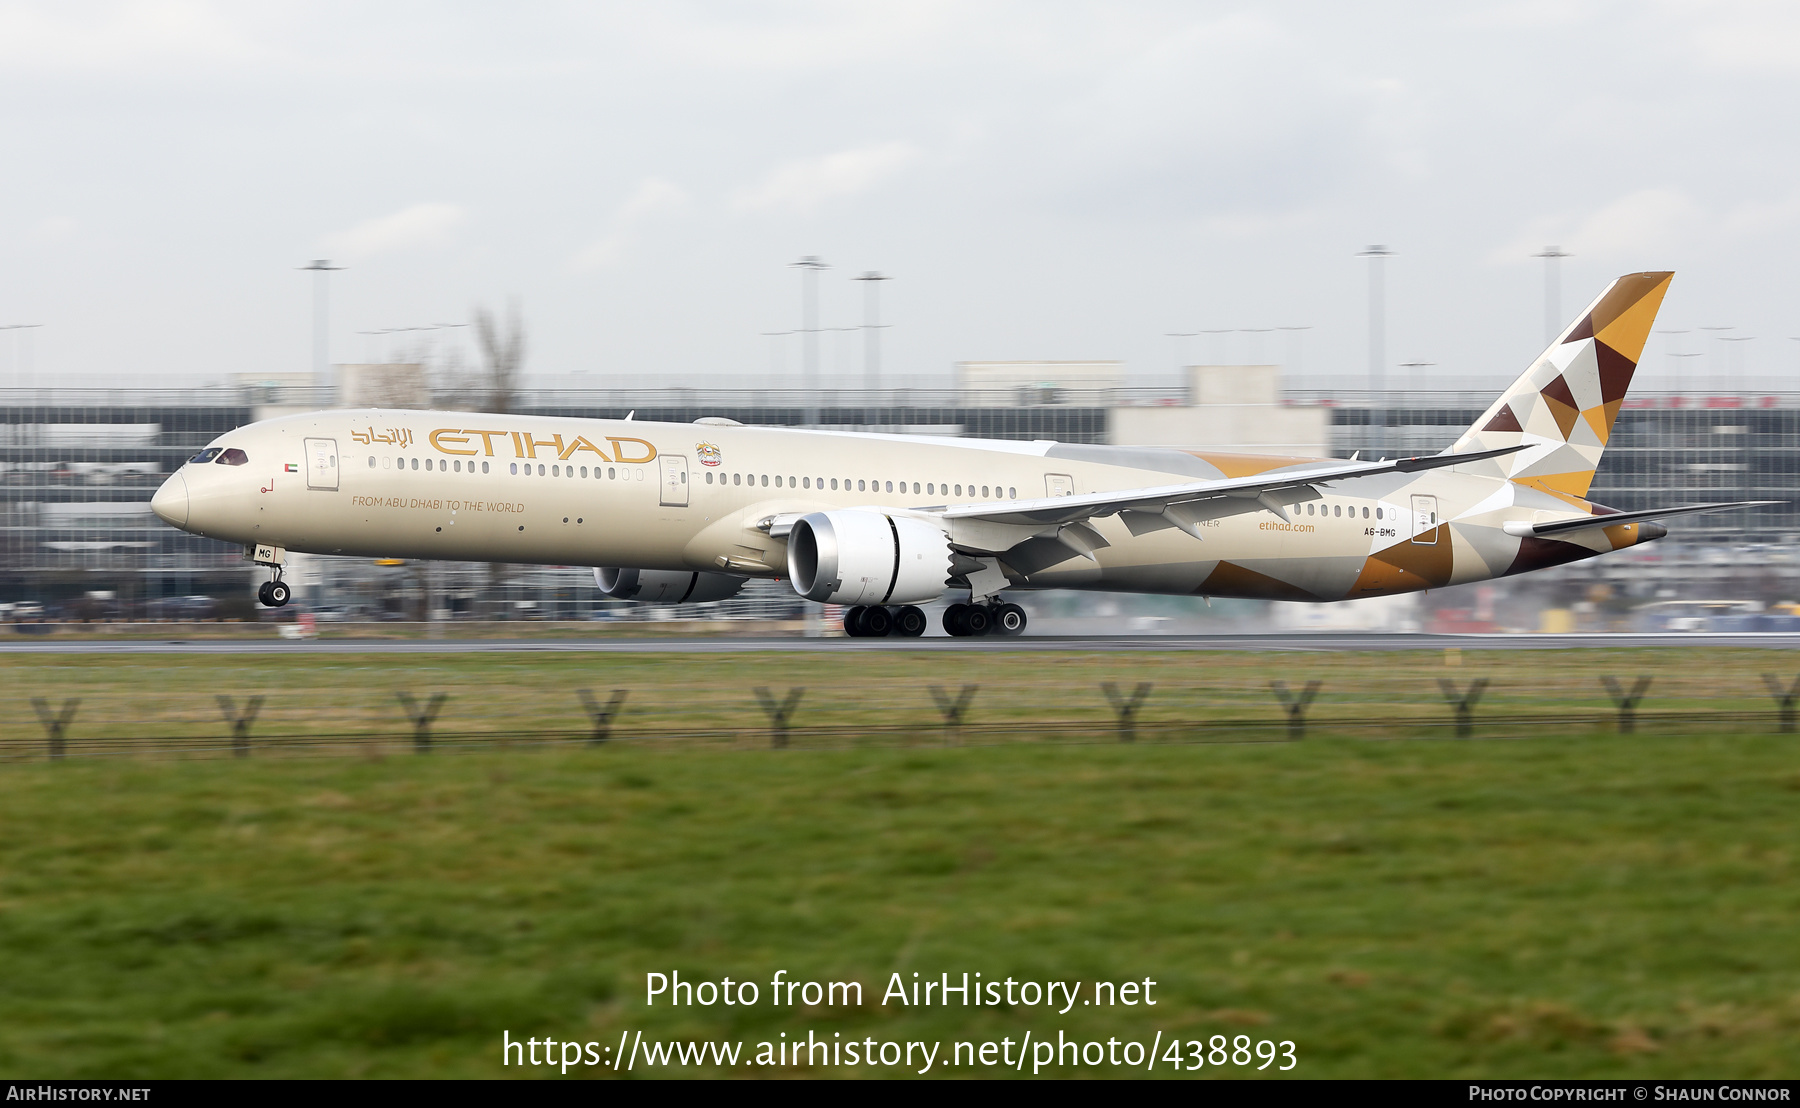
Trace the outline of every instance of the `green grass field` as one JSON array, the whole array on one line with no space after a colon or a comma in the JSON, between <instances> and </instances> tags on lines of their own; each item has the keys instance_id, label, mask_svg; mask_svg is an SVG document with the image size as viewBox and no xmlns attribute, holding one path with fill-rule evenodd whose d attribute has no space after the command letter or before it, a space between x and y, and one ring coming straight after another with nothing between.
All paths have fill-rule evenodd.
<instances>
[{"instance_id":1,"label":"green grass field","mask_svg":"<svg viewBox=\"0 0 1800 1108\"><path fill-rule=\"evenodd\" d=\"M1672 700L1755 695L1756 674L1780 659L1752 652L1640 651L1466 657L1452 670L1437 656L982 655L974 657L403 657L189 660L10 657L0 667L18 718L29 695L87 697L70 739L73 754L115 714L115 738L156 732L155 756L22 760L0 768L0 1065L8 1076L502 1076L499 1037L777 1040L780 1035L950 1040L1244 1035L1296 1043L1299 1076L1794 1076L1800 1023L1796 810L1800 810L1800 740L1766 726L1656 727L1634 737L1577 725L1499 741L1380 741L1320 731L1303 743L1031 742L1031 718L1108 718L1096 681L1157 681L1146 719L1209 707L1269 715L1268 677L1327 679L1319 712L1425 714L1437 676L1494 675L1498 704L1564 695L1600 712L1594 674L1653 672ZM390 722L392 688L445 689L477 719L562 712L579 729L572 688L632 688L638 739L602 747L499 745L414 757ZM304 728L303 703L365 704L392 736L341 747L262 748L250 759L172 756L173 714L219 734L213 691L270 693L273 727ZM1157 1007L910 1009L878 1003L890 972L1157 982ZM844 729L833 742L766 750L748 686L803 684ZM977 710L1018 721L1012 740L942 746L920 683L981 682ZM679 970L685 978L762 981L765 1003L736 1009L645 1007L645 974ZM776 1008L765 1001L775 970L802 979L862 981L861 1007ZM738 721L739 738L657 738L655 723ZM918 718L919 734L858 743L856 726ZM857 1076L882 1070L788 1068L773 1072ZM36 721L8 721L22 744Z\"/></svg>"}]
</instances>

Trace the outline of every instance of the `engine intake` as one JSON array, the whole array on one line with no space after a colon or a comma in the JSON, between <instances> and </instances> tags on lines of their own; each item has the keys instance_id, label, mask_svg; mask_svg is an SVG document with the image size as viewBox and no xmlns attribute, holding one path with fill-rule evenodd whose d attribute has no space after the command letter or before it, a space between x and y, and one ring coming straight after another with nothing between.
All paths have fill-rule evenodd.
<instances>
[{"instance_id":1,"label":"engine intake","mask_svg":"<svg viewBox=\"0 0 1800 1108\"><path fill-rule=\"evenodd\" d=\"M821 602L861 605L922 603L938 598L946 588L950 569L949 539L939 528L917 519L867 510L842 510L809 514L794 522L788 538L788 570L795 591L809 599Z\"/></svg>"},{"instance_id":2,"label":"engine intake","mask_svg":"<svg viewBox=\"0 0 1800 1108\"><path fill-rule=\"evenodd\" d=\"M701 603L726 599L737 594L742 588L746 579L738 576L701 571L669 571L603 567L594 569L595 581L601 593L608 598L660 604Z\"/></svg>"}]
</instances>

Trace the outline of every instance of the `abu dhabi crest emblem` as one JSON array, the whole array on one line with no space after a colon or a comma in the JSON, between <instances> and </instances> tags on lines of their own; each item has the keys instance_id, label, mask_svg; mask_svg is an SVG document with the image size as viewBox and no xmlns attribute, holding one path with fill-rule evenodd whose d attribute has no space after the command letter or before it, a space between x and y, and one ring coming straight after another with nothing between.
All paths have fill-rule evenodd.
<instances>
[{"instance_id":1,"label":"abu dhabi crest emblem","mask_svg":"<svg viewBox=\"0 0 1800 1108\"><path fill-rule=\"evenodd\" d=\"M722 464L722 453L719 446L711 443L702 442L696 444L696 454L701 464L708 467L716 467Z\"/></svg>"}]
</instances>

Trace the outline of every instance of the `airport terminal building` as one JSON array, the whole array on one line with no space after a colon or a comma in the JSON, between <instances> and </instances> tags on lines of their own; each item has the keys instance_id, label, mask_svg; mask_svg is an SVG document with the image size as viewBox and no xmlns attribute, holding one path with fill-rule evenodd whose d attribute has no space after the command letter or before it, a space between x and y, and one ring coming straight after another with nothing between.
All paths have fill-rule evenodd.
<instances>
[{"instance_id":1,"label":"airport terminal building","mask_svg":"<svg viewBox=\"0 0 1800 1108\"><path fill-rule=\"evenodd\" d=\"M247 376L219 386L172 389L0 388L0 604L49 607L70 618L253 614L253 590L263 576L235 547L175 531L150 514L149 499L166 476L218 434L261 418L331 406L481 408L483 396L431 386L422 367L340 366L337 388L320 387L302 375L273 380ZM1246 452L1341 457L1436 453L1479 417L1497 389L1396 389L1376 394L1283 377L1275 366L1194 366L1169 382L1129 383L1117 363L963 363L953 382L868 389L723 383L690 387L645 387L572 376L547 380L516 394L511 407L520 413L683 422L714 416L755 424L911 434L1238 449ZM1627 571L1656 592L1754 593L1761 601L1795 600L1788 552L1800 545L1800 506L1790 500L1800 466L1800 393L1744 392L1705 395L1651 392L1627 399L1589 498L1622 510L1718 501L1778 500L1768 507L1683 518L1668 538L1637 553L1564 567L1554 580L1583 586ZM314 558L293 567L302 603L386 618L585 617L599 602L587 568L385 565L357 559ZM748 590L736 606L782 607L779 591Z\"/></svg>"}]
</instances>

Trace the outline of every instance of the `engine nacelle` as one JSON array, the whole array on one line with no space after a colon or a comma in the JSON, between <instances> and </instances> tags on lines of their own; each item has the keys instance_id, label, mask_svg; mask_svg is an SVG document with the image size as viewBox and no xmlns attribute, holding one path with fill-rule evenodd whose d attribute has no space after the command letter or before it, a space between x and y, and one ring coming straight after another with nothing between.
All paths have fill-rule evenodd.
<instances>
[{"instance_id":1,"label":"engine nacelle","mask_svg":"<svg viewBox=\"0 0 1800 1108\"><path fill-rule=\"evenodd\" d=\"M869 510L841 510L809 514L794 522L788 538L788 569L792 584L797 593L814 601L855 605L922 603L938 598L946 590L951 561L948 535L933 525L913 518Z\"/></svg>"},{"instance_id":2,"label":"engine nacelle","mask_svg":"<svg viewBox=\"0 0 1800 1108\"><path fill-rule=\"evenodd\" d=\"M708 572L648 570L603 567L594 569L595 581L602 594L613 599L662 604L697 603L723 600L735 595L742 589L746 579L738 576Z\"/></svg>"}]
</instances>

